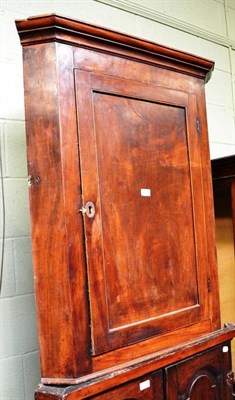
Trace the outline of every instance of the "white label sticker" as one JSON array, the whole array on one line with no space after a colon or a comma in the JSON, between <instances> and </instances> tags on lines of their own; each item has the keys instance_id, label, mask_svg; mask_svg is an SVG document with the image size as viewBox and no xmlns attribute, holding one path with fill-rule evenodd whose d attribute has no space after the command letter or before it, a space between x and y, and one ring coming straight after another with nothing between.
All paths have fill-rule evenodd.
<instances>
[{"instance_id":1,"label":"white label sticker","mask_svg":"<svg viewBox=\"0 0 235 400\"><path fill-rule=\"evenodd\" d=\"M146 197L151 197L151 190L146 188L142 188L141 191L141 196Z\"/></svg>"},{"instance_id":2,"label":"white label sticker","mask_svg":"<svg viewBox=\"0 0 235 400\"><path fill-rule=\"evenodd\" d=\"M227 353L229 351L229 347L227 346L223 346L222 351L224 352L222 353Z\"/></svg>"},{"instance_id":3,"label":"white label sticker","mask_svg":"<svg viewBox=\"0 0 235 400\"><path fill-rule=\"evenodd\" d=\"M150 380L146 380L146 381L141 382L139 386L140 387L140 391L142 391L150 387Z\"/></svg>"}]
</instances>

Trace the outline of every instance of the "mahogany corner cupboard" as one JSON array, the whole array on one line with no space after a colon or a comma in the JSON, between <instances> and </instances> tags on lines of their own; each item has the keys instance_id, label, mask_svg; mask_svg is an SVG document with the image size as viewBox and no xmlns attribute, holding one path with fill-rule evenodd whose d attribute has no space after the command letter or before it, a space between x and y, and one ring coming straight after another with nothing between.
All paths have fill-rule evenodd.
<instances>
[{"instance_id":1,"label":"mahogany corner cupboard","mask_svg":"<svg viewBox=\"0 0 235 400\"><path fill-rule=\"evenodd\" d=\"M230 342L235 334L235 326L230 323L221 329L220 318L214 228L213 201L207 129L204 88L213 68L213 62L137 38L57 15L45 15L16 22L23 48L29 185L34 267L42 379L35 393L36 399L103 399L232 400L232 382Z\"/></svg>"}]
</instances>

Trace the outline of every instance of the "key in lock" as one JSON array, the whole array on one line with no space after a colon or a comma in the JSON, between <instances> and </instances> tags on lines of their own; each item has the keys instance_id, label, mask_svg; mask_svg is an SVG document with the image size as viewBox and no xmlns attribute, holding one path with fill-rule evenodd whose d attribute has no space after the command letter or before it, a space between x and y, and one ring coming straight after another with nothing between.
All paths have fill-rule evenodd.
<instances>
[{"instance_id":1,"label":"key in lock","mask_svg":"<svg viewBox=\"0 0 235 400\"><path fill-rule=\"evenodd\" d=\"M89 201L85 204L85 207L83 207L78 211L81 211L84 216L86 215L89 218L93 218L95 214L95 206L93 202Z\"/></svg>"}]
</instances>

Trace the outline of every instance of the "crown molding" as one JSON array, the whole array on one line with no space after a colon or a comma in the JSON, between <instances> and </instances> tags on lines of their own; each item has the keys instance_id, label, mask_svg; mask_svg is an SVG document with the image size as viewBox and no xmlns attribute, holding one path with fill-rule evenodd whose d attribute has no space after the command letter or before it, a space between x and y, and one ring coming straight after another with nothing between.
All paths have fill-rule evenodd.
<instances>
[{"instance_id":1,"label":"crown molding","mask_svg":"<svg viewBox=\"0 0 235 400\"><path fill-rule=\"evenodd\" d=\"M235 41L232 40L224 36L218 35L209 31L188 23L156 11L148 7L135 4L135 3L129 0L94 0L96 1L122 10L145 18L176 29L201 38L225 47L235 50Z\"/></svg>"},{"instance_id":2,"label":"crown molding","mask_svg":"<svg viewBox=\"0 0 235 400\"><path fill-rule=\"evenodd\" d=\"M121 56L164 68L183 73L203 79L207 82L210 78L211 72L214 66L214 62L194 55L135 37L77 20L56 14L50 14L48 15L34 16L24 20L17 20L16 25L22 46L25 47L37 44L53 42L57 42L106 52L118 54Z\"/></svg>"}]
</instances>

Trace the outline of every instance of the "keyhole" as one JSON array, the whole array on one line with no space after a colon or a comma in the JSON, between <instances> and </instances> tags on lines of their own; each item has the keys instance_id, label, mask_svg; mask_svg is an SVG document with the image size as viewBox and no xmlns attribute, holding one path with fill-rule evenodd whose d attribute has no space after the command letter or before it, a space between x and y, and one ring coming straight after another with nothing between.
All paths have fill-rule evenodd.
<instances>
[{"instance_id":1,"label":"keyhole","mask_svg":"<svg viewBox=\"0 0 235 400\"><path fill-rule=\"evenodd\" d=\"M87 217L89 218L93 218L95 214L95 207L93 203L89 201L90 202L87 202L85 206L86 212Z\"/></svg>"}]
</instances>

